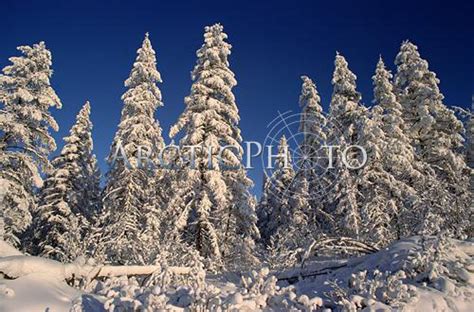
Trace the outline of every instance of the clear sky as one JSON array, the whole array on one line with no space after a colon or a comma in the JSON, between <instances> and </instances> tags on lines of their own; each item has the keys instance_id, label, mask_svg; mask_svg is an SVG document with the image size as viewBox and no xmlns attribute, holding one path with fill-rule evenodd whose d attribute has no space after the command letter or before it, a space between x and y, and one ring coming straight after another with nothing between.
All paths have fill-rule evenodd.
<instances>
[{"instance_id":1,"label":"clear sky","mask_svg":"<svg viewBox=\"0 0 474 312\"><path fill-rule=\"evenodd\" d=\"M124 92L123 81L127 78L144 34L148 32L157 55L158 67L164 81L161 87L165 106L159 109L156 115L163 127L166 140L170 126L184 108L183 99L190 91L190 73L196 61L195 52L202 43L203 27L218 22L222 23L233 47L230 62L239 84L234 90L239 108L244 139L263 141L267 133L266 125L281 112L289 111L298 112L298 99L302 73L309 76L316 82L326 111L330 100L333 63L336 50L344 55L358 78L358 85L366 105L370 105L372 98L371 80L379 54L383 56L387 65L394 69L393 61L402 40L409 39L418 45L421 53L441 80L441 89L449 105L470 106L473 92L473 1L295 1L138 1L52 1L2 0L0 5L2 13L0 21L0 67L8 64L7 58L17 54L15 46L45 41L52 53L54 74L52 83L63 102L63 109L53 111L61 129L55 136L60 148L63 143L61 139L68 131L85 100L91 100L95 147L103 171L107 168L104 161L120 118L121 103L120 96ZM249 173L256 183L256 193L260 188L262 170L258 167Z\"/></svg>"}]
</instances>

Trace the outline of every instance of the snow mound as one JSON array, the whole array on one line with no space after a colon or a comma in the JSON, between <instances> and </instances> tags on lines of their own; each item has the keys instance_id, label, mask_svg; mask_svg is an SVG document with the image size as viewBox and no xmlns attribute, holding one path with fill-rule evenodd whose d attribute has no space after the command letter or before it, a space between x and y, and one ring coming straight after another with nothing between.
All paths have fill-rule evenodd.
<instances>
[{"instance_id":1,"label":"snow mound","mask_svg":"<svg viewBox=\"0 0 474 312\"><path fill-rule=\"evenodd\" d=\"M0 240L0 259L1 257L16 256L22 256L23 254L19 251L4 241L2 240Z\"/></svg>"},{"instance_id":2,"label":"snow mound","mask_svg":"<svg viewBox=\"0 0 474 312\"><path fill-rule=\"evenodd\" d=\"M9 312L28 312L37 311L66 312L71 310L74 301L78 300L82 296L81 292L52 277L50 273L34 273L12 280L0 280L0 311Z\"/></svg>"},{"instance_id":3,"label":"snow mound","mask_svg":"<svg viewBox=\"0 0 474 312\"><path fill-rule=\"evenodd\" d=\"M375 310L376 305L384 304L388 307L410 311L471 311L474 304L474 271L472 266L474 253L474 242L435 237L424 238L416 236L398 241L385 249L373 254L348 260L344 263L338 262L322 267L317 261L299 272L300 280L293 284L299 292L309 294L317 294L323 296L327 305L340 307L344 310L353 311L366 309ZM291 281L290 276L298 276L294 270L281 274L281 280Z\"/></svg>"},{"instance_id":4,"label":"snow mound","mask_svg":"<svg viewBox=\"0 0 474 312\"><path fill-rule=\"evenodd\" d=\"M32 274L43 274L51 279L55 279L59 281L65 280L66 274L66 266L59 262L52 260L38 257L22 256L9 256L7 257L0 258L0 272L10 278L16 278Z\"/></svg>"},{"instance_id":5,"label":"snow mound","mask_svg":"<svg viewBox=\"0 0 474 312\"><path fill-rule=\"evenodd\" d=\"M208 277L200 266L184 268L158 266L150 268L134 266L104 266L100 278L87 280L83 291L77 290L65 284L65 279L86 277L73 272L90 271L86 263L63 264L43 258L18 255L0 256L0 272L9 279L0 279L0 312L33 311L156 311L160 310L185 311L189 310L236 311L375 311L401 310L410 312L421 311L471 311L474 304L474 272L473 267L474 243L439 237L412 237L397 242L385 249L367 256L342 260L315 261L303 269L288 271L275 275L266 268L243 275L239 283L234 276L223 275ZM15 253L11 249L3 247L2 254ZM118 276L121 272L129 276Z\"/></svg>"}]
</instances>

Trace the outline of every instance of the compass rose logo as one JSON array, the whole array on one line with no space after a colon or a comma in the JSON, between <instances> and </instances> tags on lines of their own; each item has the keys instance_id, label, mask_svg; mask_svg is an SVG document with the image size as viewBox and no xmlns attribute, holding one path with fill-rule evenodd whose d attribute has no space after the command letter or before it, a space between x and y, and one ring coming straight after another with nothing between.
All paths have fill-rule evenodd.
<instances>
[{"instance_id":1,"label":"compass rose logo","mask_svg":"<svg viewBox=\"0 0 474 312\"><path fill-rule=\"evenodd\" d=\"M279 196L291 196L297 194L308 197L312 200L318 200L325 196L338 183L340 172L339 165L344 165L349 169L360 169L368 159L364 148L357 145L352 146L344 144L342 127L329 118L318 120L305 120L305 123L300 122L306 118L305 114L288 111L283 113L279 113L267 126L268 131L264 143L265 149L261 156L266 182L274 184L276 171L282 170L281 166L275 166L275 158L282 157L289 161L284 165L293 168L294 174L291 182L285 186L285 192L279 192ZM275 147L279 145L282 137L285 137L287 146L284 152L289 155L282 155ZM303 176L310 184L307 190L299 189L296 184ZM356 161L357 165L354 164L353 154L358 154ZM302 129L301 124L305 125L306 129Z\"/></svg>"}]
</instances>

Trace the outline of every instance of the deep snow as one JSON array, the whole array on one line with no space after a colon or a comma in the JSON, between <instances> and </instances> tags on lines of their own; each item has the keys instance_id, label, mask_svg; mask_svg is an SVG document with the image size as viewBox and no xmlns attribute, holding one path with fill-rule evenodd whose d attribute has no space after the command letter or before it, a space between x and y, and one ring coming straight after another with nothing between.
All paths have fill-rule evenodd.
<instances>
[{"instance_id":1,"label":"deep snow","mask_svg":"<svg viewBox=\"0 0 474 312\"><path fill-rule=\"evenodd\" d=\"M4 242L0 242L0 272L5 275L0 280L0 312L65 311L106 311L104 305L112 311L119 311L125 302L137 307L152 307L150 300L159 298L168 304L165 309L181 310L192 302L200 291L200 297L215 291L218 304L223 308L239 310L259 310L292 309L300 310L317 309L321 307L339 309L344 305L347 311L353 308L366 311L387 310L401 302L404 311L471 311L474 306L474 268L473 264L474 242L450 240L452 247L441 251L442 257L435 258L429 264L437 263L427 277L422 271L413 276L414 270L412 266L422 250L423 240L419 237L414 237L396 242L386 249L370 255L343 260L309 262L304 267L276 273L279 287L274 286L277 279L263 270L244 280L242 284L236 282L235 276L225 275L209 277L192 291L185 287L174 287L172 291L152 285L149 291L129 279L122 279L114 286L102 284L102 291L97 291L95 295L91 295L67 285L65 280L78 268L78 264L64 264L51 260L37 257L25 256ZM401 279L393 278L394 274L386 276L380 273L381 280L387 281L385 285L379 284L375 285L370 279L359 278L379 272L400 272ZM334 294L334 287L342 289L347 297L337 306L329 300ZM376 288L375 294L383 290L385 295L395 291L385 303L370 297L371 286ZM402 298L405 292L411 295Z\"/></svg>"}]
</instances>

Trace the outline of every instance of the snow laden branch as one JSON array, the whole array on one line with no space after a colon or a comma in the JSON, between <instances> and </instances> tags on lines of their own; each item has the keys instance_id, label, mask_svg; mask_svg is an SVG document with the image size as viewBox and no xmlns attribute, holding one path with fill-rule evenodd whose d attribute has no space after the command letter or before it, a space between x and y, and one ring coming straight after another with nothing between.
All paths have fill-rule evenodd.
<instances>
[{"instance_id":1,"label":"snow laden branch","mask_svg":"<svg viewBox=\"0 0 474 312\"><path fill-rule=\"evenodd\" d=\"M348 254L354 254L354 253L366 255L376 253L380 250L372 245L347 237L339 237L337 238L329 237L317 240L314 240L309 244L307 248L299 250L301 257L301 261L300 268L283 272L277 275L278 280L281 281L295 282L302 278L305 278L328 274L333 271L347 266L348 262L344 260L327 263L322 263L322 266L316 268L312 267L306 268L306 263L312 256L329 253Z\"/></svg>"},{"instance_id":2,"label":"snow laden branch","mask_svg":"<svg viewBox=\"0 0 474 312\"><path fill-rule=\"evenodd\" d=\"M303 257L303 261L313 254L323 253L325 251L337 251L344 252L368 254L376 252L380 249L368 243L362 242L358 240L348 237L329 237L318 240L314 240L309 246L306 250Z\"/></svg>"}]
</instances>

